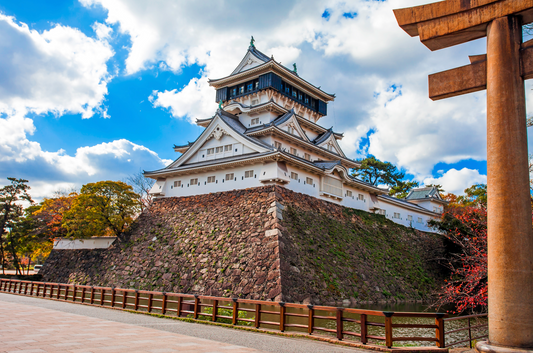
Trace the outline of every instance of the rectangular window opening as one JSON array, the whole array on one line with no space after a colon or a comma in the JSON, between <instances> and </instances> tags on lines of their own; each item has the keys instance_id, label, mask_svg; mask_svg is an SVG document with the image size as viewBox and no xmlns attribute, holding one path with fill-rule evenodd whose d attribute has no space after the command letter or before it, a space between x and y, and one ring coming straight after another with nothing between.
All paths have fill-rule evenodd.
<instances>
[{"instance_id":1,"label":"rectangular window opening","mask_svg":"<svg viewBox=\"0 0 533 353\"><path fill-rule=\"evenodd\" d=\"M207 183L214 183L215 181L215 176L208 176L207 181Z\"/></svg>"},{"instance_id":2,"label":"rectangular window opening","mask_svg":"<svg viewBox=\"0 0 533 353\"><path fill-rule=\"evenodd\" d=\"M252 178L254 174L254 171L252 170L248 170L250 171L245 171L245 176L243 177L248 178Z\"/></svg>"}]
</instances>

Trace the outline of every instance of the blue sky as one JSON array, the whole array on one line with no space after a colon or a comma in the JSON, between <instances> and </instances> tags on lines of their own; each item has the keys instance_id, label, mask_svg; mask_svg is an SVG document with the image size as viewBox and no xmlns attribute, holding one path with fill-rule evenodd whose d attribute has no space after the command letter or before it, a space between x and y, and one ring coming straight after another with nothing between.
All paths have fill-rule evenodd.
<instances>
[{"instance_id":1,"label":"blue sky","mask_svg":"<svg viewBox=\"0 0 533 353\"><path fill-rule=\"evenodd\" d=\"M421 183L442 183L447 191L459 192L472 184L486 181L485 93L481 92L434 103L427 98L427 74L468 64L468 55L484 53L485 42L481 40L432 53L415 38L411 38L397 26L392 13L393 8L417 5L428 1L418 0L374 1L278 1L254 3L235 1L231 4L217 1L199 2L164 0L145 1L129 0L58 0L36 1L0 1L0 65L4 74L0 74L0 181L9 176L28 178L35 198L50 196L57 189L75 189L86 183L105 179L120 180L135 172L160 168L179 156L171 149L173 145L195 140L203 129L193 123L196 119L210 117L216 109L213 90L206 79L227 76L247 51L250 35L254 35L258 49L288 66L296 61L301 77L338 96L320 123L346 133L341 145L352 159L371 154L395 164Z\"/></svg>"}]
</instances>

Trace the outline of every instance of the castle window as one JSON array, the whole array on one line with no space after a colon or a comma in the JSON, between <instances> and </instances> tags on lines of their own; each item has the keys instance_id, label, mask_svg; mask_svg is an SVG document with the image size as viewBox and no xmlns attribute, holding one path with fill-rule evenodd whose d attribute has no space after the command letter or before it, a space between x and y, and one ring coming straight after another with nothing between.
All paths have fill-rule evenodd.
<instances>
[{"instance_id":1,"label":"castle window","mask_svg":"<svg viewBox=\"0 0 533 353\"><path fill-rule=\"evenodd\" d=\"M285 87L285 92L288 94L290 94L290 87L288 86Z\"/></svg>"},{"instance_id":2,"label":"castle window","mask_svg":"<svg viewBox=\"0 0 533 353\"><path fill-rule=\"evenodd\" d=\"M207 179L207 183L214 183L215 181L215 176L209 176Z\"/></svg>"},{"instance_id":3,"label":"castle window","mask_svg":"<svg viewBox=\"0 0 533 353\"><path fill-rule=\"evenodd\" d=\"M313 185L313 179L308 177L306 179L306 184Z\"/></svg>"},{"instance_id":4,"label":"castle window","mask_svg":"<svg viewBox=\"0 0 533 353\"><path fill-rule=\"evenodd\" d=\"M243 94L244 92L244 85L242 86L240 86L239 90L239 94Z\"/></svg>"},{"instance_id":5,"label":"castle window","mask_svg":"<svg viewBox=\"0 0 533 353\"><path fill-rule=\"evenodd\" d=\"M348 197L352 197L353 195L352 191L348 190L346 192L346 196Z\"/></svg>"},{"instance_id":6,"label":"castle window","mask_svg":"<svg viewBox=\"0 0 533 353\"><path fill-rule=\"evenodd\" d=\"M247 86L247 91L252 91L253 89L253 83L249 83Z\"/></svg>"},{"instance_id":7,"label":"castle window","mask_svg":"<svg viewBox=\"0 0 533 353\"><path fill-rule=\"evenodd\" d=\"M298 174L294 172L291 172L291 179L296 180L298 180Z\"/></svg>"},{"instance_id":8,"label":"castle window","mask_svg":"<svg viewBox=\"0 0 533 353\"><path fill-rule=\"evenodd\" d=\"M232 148L232 147L231 143L230 145L225 145L224 147L224 151L226 152L230 152Z\"/></svg>"},{"instance_id":9,"label":"castle window","mask_svg":"<svg viewBox=\"0 0 533 353\"><path fill-rule=\"evenodd\" d=\"M420 217L418 217L417 223L423 223L422 218Z\"/></svg>"},{"instance_id":10,"label":"castle window","mask_svg":"<svg viewBox=\"0 0 533 353\"><path fill-rule=\"evenodd\" d=\"M259 86L259 82L257 81L255 81L255 89L257 90Z\"/></svg>"},{"instance_id":11,"label":"castle window","mask_svg":"<svg viewBox=\"0 0 533 353\"><path fill-rule=\"evenodd\" d=\"M254 173L254 171L252 170L248 170L250 171L245 171L245 178L252 178Z\"/></svg>"},{"instance_id":12,"label":"castle window","mask_svg":"<svg viewBox=\"0 0 533 353\"><path fill-rule=\"evenodd\" d=\"M196 178L192 178L194 179L190 179L190 184L191 186L199 184L198 183L198 179Z\"/></svg>"},{"instance_id":13,"label":"castle window","mask_svg":"<svg viewBox=\"0 0 533 353\"><path fill-rule=\"evenodd\" d=\"M259 118L255 118L251 120L251 125L255 125L259 124Z\"/></svg>"},{"instance_id":14,"label":"castle window","mask_svg":"<svg viewBox=\"0 0 533 353\"><path fill-rule=\"evenodd\" d=\"M362 194L358 194L358 200L359 200L363 201L364 199L364 195Z\"/></svg>"},{"instance_id":15,"label":"castle window","mask_svg":"<svg viewBox=\"0 0 533 353\"><path fill-rule=\"evenodd\" d=\"M290 149L290 153L294 155L297 155L297 150L295 148L291 147Z\"/></svg>"},{"instance_id":16,"label":"castle window","mask_svg":"<svg viewBox=\"0 0 533 353\"><path fill-rule=\"evenodd\" d=\"M274 147L277 149L281 149L282 148L282 144L279 142L275 141L274 143Z\"/></svg>"},{"instance_id":17,"label":"castle window","mask_svg":"<svg viewBox=\"0 0 533 353\"><path fill-rule=\"evenodd\" d=\"M304 99L305 104L309 104L309 99L306 95L305 97L305 101Z\"/></svg>"},{"instance_id":18,"label":"castle window","mask_svg":"<svg viewBox=\"0 0 533 353\"><path fill-rule=\"evenodd\" d=\"M293 127L292 126L288 126L287 129L287 130L290 134L294 134L295 131Z\"/></svg>"},{"instance_id":19,"label":"castle window","mask_svg":"<svg viewBox=\"0 0 533 353\"><path fill-rule=\"evenodd\" d=\"M398 219L400 218L400 213L394 212L393 218Z\"/></svg>"},{"instance_id":20,"label":"castle window","mask_svg":"<svg viewBox=\"0 0 533 353\"><path fill-rule=\"evenodd\" d=\"M221 145L220 147L216 147L216 153L222 153L223 152L223 148Z\"/></svg>"},{"instance_id":21,"label":"castle window","mask_svg":"<svg viewBox=\"0 0 533 353\"><path fill-rule=\"evenodd\" d=\"M329 151L333 151L333 147L330 143L329 145L328 143L327 148Z\"/></svg>"},{"instance_id":22,"label":"castle window","mask_svg":"<svg viewBox=\"0 0 533 353\"><path fill-rule=\"evenodd\" d=\"M310 154L306 153L305 152L304 157L305 159L309 161L311 160L311 158Z\"/></svg>"},{"instance_id":23,"label":"castle window","mask_svg":"<svg viewBox=\"0 0 533 353\"><path fill-rule=\"evenodd\" d=\"M332 177L325 176L323 179L323 191L327 193L341 197L342 197L342 182L339 180Z\"/></svg>"},{"instance_id":24,"label":"castle window","mask_svg":"<svg viewBox=\"0 0 533 353\"><path fill-rule=\"evenodd\" d=\"M207 155L211 155L214 154L214 148L211 148L207 149Z\"/></svg>"},{"instance_id":25,"label":"castle window","mask_svg":"<svg viewBox=\"0 0 533 353\"><path fill-rule=\"evenodd\" d=\"M230 96L235 96L237 94L237 90L238 89L235 88L231 89L230 94Z\"/></svg>"},{"instance_id":26,"label":"castle window","mask_svg":"<svg viewBox=\"0 0 533 353\"><path fill-rule=\"evenodd\" d=\"M412 221L413 220L413 216L412 215L408 215L407 219L409 220L407 221Z\"/></svg>"},{"instance_id":27,"label":"castle window","mask_svg":"<svg viewBox=\"0 0 533 353\"><path fill-rule=\"evenodd\" d=\"M234 179L234 173L229 173L225 175L225 179L226 181L230 181Z\"/></svg>"},{"instance_id":28,"label":"castle window","mask_svg":"<svg viewBox=\"0 0 533 353\"><path fill-rule=\"evenodd\" d=\"M174 181L174 187L180 187L181 185L181 180L177 181Z\"/></svg>"},{"instance_id":29,"label":"castle window","mask_svg":"<svg viewBox=\"0 0 533 353\"><path fill-rule=\"evenodd\" d=\"M303 99L303 95L300 93L299 92L298 99L299 100L301 101Z\"/></svg>"}]
</instances>

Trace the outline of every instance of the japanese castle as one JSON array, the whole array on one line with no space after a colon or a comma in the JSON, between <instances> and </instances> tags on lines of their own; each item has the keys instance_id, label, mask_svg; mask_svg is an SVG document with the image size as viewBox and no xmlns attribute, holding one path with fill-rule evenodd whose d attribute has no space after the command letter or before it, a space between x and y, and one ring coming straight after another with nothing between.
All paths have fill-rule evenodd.
<instances>
[{"instance_id":1,"label":"japanese castle","mask_svg":"<svg viewBox=\"0 0 533 353\"><path fill-rule=\"evenodd\" d=\"M349 207L383 215L397 223L425 231L432 231L427 225L428 220L439 217L445 203L435 188L422 188L413 190L404 200L390 197L387 190L362 181L350 175L349 170L360 167L359 163L346 157L337 141L343 138L343 134L320 126L317 121L327 114L327 103L335 99L334 95L327 93L300 77L296 69L290 70L255 48L253 41L241 62L229 76L208 81L216 90L216 99L220 106L213 117L197 120L197 124L205 129L195 142L173 146L182 155L165 168L155 171L145 172L145 176L157 180L150 192L154 197L179 197L257 187L265 185L280 185L295 192L301 193Z\"/></svg>"}]
</instances>

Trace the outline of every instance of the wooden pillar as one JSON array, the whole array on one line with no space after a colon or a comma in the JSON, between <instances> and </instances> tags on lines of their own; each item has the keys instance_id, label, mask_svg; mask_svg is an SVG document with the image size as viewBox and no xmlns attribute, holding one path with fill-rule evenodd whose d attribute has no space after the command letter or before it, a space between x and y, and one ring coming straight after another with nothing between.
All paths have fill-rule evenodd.
<instances>
[{"instance_id":1,"label":"wooden pillar","mask_svg":"<svg viewBox=\"0 0 533 353\"><path fill-rule=\"evenodd\" d=\"M139 300L139 294L137 290L135 291L134 306L134 310L136 311L138 310Z\"/></svg>"},{"instance_id":2,"label":"wooden pillar","mask_svg":"<svg viewBox=\"0 0 533 353\"><path fill-rule=\"evenodd\" d=\"M91 287L90 300L90 304L94 304L94 288L92 285Z\"/></svg>"},{"instance_id":3,"label":"wooden pillar","mask_svg":"<svg viewBox=\"0 0 533 353\"><path fill-rule=\"evenodd\" d=\"M237 298L233 298L233 310L232 321L232 325L236 325L238 321L238 303Z\"/></svg>"},{"instance_id":4,"label":"wooden pillar","mask_svg":"<svg viewBox=\"0 0 533 353\"><path fill-rule=\"evenodd\" d=\"M198 315L200 307L199 305L200 301L198 295L195 295L194 298L195 298L194 305L194 315L193 313L194 319L198 319Z\"/></svg>"},{"instance_id":5,"label":"wooden pillar","mask_svg":"<svg viewBox=\"0 0 533 353\"><path fill-rule=\"evenodd\" d=\"M182 302L183 298L180 296L178 297L177 310L177 316L179 317L181 316L182 306Z\"/></svg>"},{"instance_id":6,"label":"wooden pillar","mask_svg":"<svg viewBox=\"0 0 533 353\"><path fill-rule=\"evenodd\" d=\"M487 164L488 206L488 293L489 341L491 345L520 348L533 347L533 240L531 202L529 190L529 178L524 81L520 75L520 49L522 27L518 16L508 16L493 20L488 28L487 37Z\"/></svg>"},{"instance_id":7,"label":"wooden pillar","mask_svg":"<svg viewBox=\"0 0 533 353\"><path fill-rule=\"evenodd\" d=\"M154 294L150 293L148 295L147 302L148 300L147 307L147 311L150 312L152 311L152 309L153 295ZM196 317L196 314L195 315Z\"/></svg>"},{"instance_id":8,"label":"wooden pillar","mask_svg":"<svg viewBox=\"0 0 533 353\"><path fill-rule=\"evenodd\" d=\"M163 316L164 314L165 316L166 312L167 296L165 292L163 292L162 295L161 308L161 312Z\"/></svg>"},{"instance_id":9,"label":"wooden pillar","mask_svg":"<svg viewBox=\"0 0 533 353\"><path fill-rule=\"evenodd\" d=\"M393 312L383 312L385 315L385 341L387 348L391 348L393 344L393 337L392 322L392 318Z\"/></svg>"},{"instance_id":10,"label":"wooden pillar","mask_svg":"<svg viewBox=\"0 0 533 353\"><path fill-rule=\"evenodd\" d=\"M122 309L125 309L126 308L127 300L127 291L125 290L123 290L122 297Z\"/></svg>"},{"instance_id":11,"label":"wooden pillar","mask_svg":"<svg viewBox=\"0 0 533 353\"><path fill-rule=\"evenodd\" d=\"M338 341L343 339L343 311L341 308L337 308L336 317L336 333Z\"/></svg>"},{"instance_id":12,"label":"wooden pillar","mask_svg":"<svg viewBox=\"0 0 533 353\"><path fill-rule=\"evenodd\" d=\"M216 322L217 318L218 304L218 300L213 300L212 309L212 321L215 322Z\"/></svg>"},{"instance_id":13,"label":"wooden pillar","mask_svg":"<svg viewBox=\"0 0 533 353\"><path fill-rule=\"evenodd\" d=\"M443 314L436 314L438 315L436 319L435 320L435 325L439 327L434 330L436 331L437 347L441 348L445 348L445 338L444 323Z\"/></svg>"},{"instance_id":14,"label":"wooden pillar","mask_svg":"<svg viewBox=\"0 0 533 353\"><path fill-rule=\"evenodd\" d=\"M313 332L314 324L314 309L313 305L308 305L308 333L310 336Z\"/></svg>"},{"instance_id":15,"label":"wooden pillar","mask_svg":"<svg viewBox=\"0 0 533 353\"><path fill-rule=\"evenodd\" d=\"M261 304L256 304L255 307L255 320L254 325L255 323L255 328L259 328L260 327L261 315Z\"/></svg>"},{"instance_id":16,"label":"wooden pillar","mask_svg":"<svg viewBox=\"0 0 533 353\"><path fill-rule=\"evenodd\" d=\"M360 329L361 337L361 341L363 344L367 344L368 340L367 335L368 334L367 327L367 315L365 314L361 314L360 317L360 323L361 327Z\"/></svg>"},{"instance_id":17,"label":"wooden pillar","mask_svg":"<svg viewBox=\"0 0 533 353\"><path fill-rule=\"evenodd\" d=\"M280 324L279 328L281 332L284 332L285 328L285 311L286 313L285 303L281 302L279 303L280 309L280 315L279 313L280 319Z\"/></svg>"}]
</instances>

